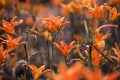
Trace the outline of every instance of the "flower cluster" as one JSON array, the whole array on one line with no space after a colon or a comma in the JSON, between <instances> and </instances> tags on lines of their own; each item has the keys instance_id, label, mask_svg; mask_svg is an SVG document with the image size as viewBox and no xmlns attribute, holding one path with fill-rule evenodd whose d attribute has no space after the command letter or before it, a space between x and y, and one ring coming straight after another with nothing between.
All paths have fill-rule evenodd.
<instances>
[{"instance_id":1,"label":"flower cluster","mask_svg":"<svg viewBox=\"0 0 120 80\"><path fill-rule=\"evenodd\" d=\"M0 0L0 22L1 20L0 29L0 80L119 80L120 78L120 22L120 0L14 0Z\"/></svg>"}]
</instances>

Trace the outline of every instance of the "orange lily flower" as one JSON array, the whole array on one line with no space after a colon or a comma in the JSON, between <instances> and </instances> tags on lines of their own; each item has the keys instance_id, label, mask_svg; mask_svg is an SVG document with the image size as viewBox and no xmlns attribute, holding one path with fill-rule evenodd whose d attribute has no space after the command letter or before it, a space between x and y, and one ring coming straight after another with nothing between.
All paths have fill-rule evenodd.
<instances>
[{"instance_id":1,"label":"orange lily flower","mask_svg":"<svg viewBox=\"0 0 120 80\"><path fill-rule=\"evenodd\" d=\"M64 17L59 18L61 17L57 16L59 17L55 17L51 15L47 17L42 19L42 23L45 24L46 28L47 26L48 31L52 32L56 32L58 29L63 28L64 28L67 23L68 25L68 21L67 20L66 22Z\"/></svg>"},{"instance_id":2,"label":"orange lily flower","mask_svg":"<svg viewBox=\"0 0 120 80\"><path fill-rule=\"evenodd\" d=\"M95 36L96 36L93 42L93 44L98 50L102 51L104 49L105 45L105 39L107 39L110 34L106 34L104 35L101 33L98 32L105 26L102 26L98 28L95 30ZM92 51L92 62L94 66L98 66L100 62L101 58L102 60L102 55L100 54L99 53L93 46ZM105 55L105 52L104 53Z\"/></svg>"},{"instance_id":3,"label":"orange lily flower","mask_svg":"<svg viewBox=\"0 0 120 80\"><path fill-rule=\"evenodd\" d=\"M107 17L107 11L111 8L105 4L100 6L97 5L97 3L94 3L94 8L90 8L92 13L93 13L93 14L98 20L105 21Z\"/></svg>"},{"instance_id":4,"label":"orange lily flower","mask_svg":"<svg viewBox=\"0 0 120 80\"><path fill-rule=\"evenodd\" d=\"M45 69L45 65L44 65L39 68L38 68L34 65L29 65L27 66L31 69L33 76L34 74L34 80L36 80L42 75L42 71Z\"/></svg>"},{"instance_id":5,"label":"orange lily flower","mask_svg":"<svg viewBox=\"0 0 120 80\"><path fill-rule=\"evenodd\" d=\"M110 9L109 8L110 14L110 16L109 20L112 21L116 20L120 15L120 13L117 13L117 9L114 7Z\"/></svg>"},{"instance_id":6,"label":"orange lily flower","mask_svg":"<svg viewBox=\"0 0 120 80\"><path fill-rule=\"evenodd\" d=\"M6 39L8 40L3 40L5 41L1 42L7 44L7 50L8 52L14 50L20 43L22 37L12 38L10 35L6 34Z\"/></svg>"},{"instance_id":7,"label":"orange lily flower","mask_svg":"<svg viewBox=\"0 0 120 80\"><path fill-rule=\"evenodd\" d=\"M94 29L95 35L96 36L94 42L93 40L93 44L97 49L102 50L103 50L103 49L105 45L105 41L108 37L109 35L110 37L110 33L103 35L104 34L100 33L100 30L106 27L106 28L110 25L102 25L104 26L100 26L100 27L96 29L97 28ZM109 26L112 27L117 27L115 26Z\"/></svg>"},{"instance_id":8,"label":"orange lily flower","mask_svg":"<svg viewBox=\"0 0 120 80\"><path fill-rule=\"evenodd\" d=\"M73 41L68 44L70 45L68 45L62 40L61 42L60 40L60 45L54 42L53 44L62 52L62 55L66 57L66 55L67 57L70 52L75 46L74 43L77 41Z\"/></svg>"},{"instance_id":9,"label":"orange lily flower","mask_svg":"<svg viewBox=\"0 0 120 80\"><path fill-rule=\"evenodd\" d=\"M91 55L92 59L91 57L92 64L94 67L98 67L100 62L102 58L102 56L93 46L92 49ZM88 55L89 55L88 51L86 50L85 49L85 54Z\"/></svg>"},{"instance_id":10,"label":"orange lily flower","mask_svg":"<svg viewBox=\"0 0 120 80\"><path fill-rule=\"evenodd\" d=\"M10 23L4 20L2 20L3 24L3 27L0 27L0 30L2 30L6 32L11 34L15 34L14 27L22 23L23 21L24 20L20 20L15 22L13 21L18 17L16 16L14 17L13 17L11 21L10 22Z\"/></svg>"},{"instance_id":11,"label":"orange lily flower","mask_svg":"<svg viewBox=\"0 0 120 80\"><path fill-rule=\"evenodd\" d=\"M98 5L96 4L94 4L94 8L93 13L97 19L100 19L100 17L102 13L103 10L102 7L98 7Z\"/></svg>"},{"instance_id":12,"label":"orange lily flower","mask_svg":"<svg viewBox=\"0 0 120 80\"><path fill-rule=\"evenodd\" d=\"M7 51L3 51L3 46L4 45L0 44L0 62L3 63L5 62L7 57L6 52Z\"/></svg>"},{"instance_id":13,"label":"orange lily flower","mask_svg":"<svg viewBox=\"0 0 120 80\"><path fill-rule=\"evenodd\" d=\"M94 6L94 10L93 8L92 12L97 19L100 19L101 16L103 11L103 7L101 6L99 7L95 2Z\"/></svg>"}]
</instances>

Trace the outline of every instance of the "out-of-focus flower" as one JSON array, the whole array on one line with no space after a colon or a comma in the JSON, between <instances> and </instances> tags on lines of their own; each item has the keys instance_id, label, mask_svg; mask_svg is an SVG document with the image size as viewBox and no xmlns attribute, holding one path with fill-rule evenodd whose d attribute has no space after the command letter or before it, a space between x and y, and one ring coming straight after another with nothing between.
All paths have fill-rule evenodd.
<instances>
[{"instance_id":1,"label":"out-of-focus flower","mask_svg":"<svg viewBox=\"0 0 120 80\"><path fill-rule=\"evenodd\" d=\"M34 5L32 8L32 14L35 15L39 14L41 16L46 15L47 6L43 5Z\"/></svg>"},{"instance_id":2,"label":"out-of-focus flower","mask_svg":"<svg viewBox=\"0 0 120 80\"><path fill-rule=\"evenodd\" d=\"M17 17L16 15L15 17L13 17L11 21L10 22L10 23L4 20L2 20L3 24L2 28L1 26L0 29L1 30L2 30L6 32L11 34L15 34L14 27L22 23L24 21L22 20L21 20L14 22Z\"/></svg>"},{"instance_id":3,"label":"out-of-focus flower","mask_svg":"<svg viewBox=\"0 0 120 80\"><path fill-rule=\"evenodd\" d=\"M2 16L5 11L5 8L1 8L3 9L0 9L0 16Z\"/></svg>"},{"instance_id":4,"label":"out-of-focus flower","mask_svg":"<svg viewBox=\"0 0 120 80\"><path fill-rule=\"evenodd\" d=\"M120 0L111 0L111 3L120 3Z\"/></svg>"},{"instance_id":5,"label":"out-of-focus flower","mask_svg":"<svg viewBox=\"0 0 120 80\"><path fill-rule=\"evenodd\" d=\"M110 9L109 8L110 14L109 20L112 21L116 20L120 15L120 13L117 13L117 9L114 7Z\"/></svg>"},{"instance_id":6,"label":"out-of-focus flower","mask_svg":"<svg viewBox=\"0 0 120 80\"><path fill-rule=\"evenodd\" d=\"M25 10L29 10L31 7L31 3L28 1L26 1L25 5L24 3L24 8Z\"/></svg>"},{"instance_id":7,"label":"out-of-focus flower","mask_svg":"<svg viewBox=\"0 0 120 80\"><path fill-rule=\"evenodd\" d=\"M63 0L50 0L53 5L56 6L60 5L61 4Z\"/></svg>"},{"instance_id":8,"label":"out-of-focus flower","mask_svg":"<svg viewBox=\"0 0 120 80\"><path fill-rule=\"evenodd\" d=\"M101 69L96 69L93 71L89 71L91 72L87 73L85 77L89 80L117 80L117 78L119 74L118 72L110 73L112 74L103 75L103 73L99 70Z\"/></svg>"},{"instance_id":9,"label":"out-of-focus flower","mask_svg":"<svg viewBox=\"0 0 120 80\"><path fill-rule=\"evenodd\" d=\"M84 6L80 3L74 2L73 5L74 11L80 13L82 10Z\"/></svg>"},{"instance_id":10,"label":"out-of-focus flower","mask_svg":"<svg viewBox=\"0 0 120 80\"><path fill-rule=\"evenodd\" d=\"M22 37L12 38L10 35L6 34L6 39L8 40L3 40L5 41L1 42L7 44L7 50L8 52L14 50L20 43Z\"/></svg>"},{"instance_id":11,"label":"out-of-focus flower","mask_svg":"<svg viewBox=\"0 0 120 80\"><path fill-rule=\"evenodd\" d=\"M0 0L0 4L2 5L5 5L6 3L6 1L4 0Z\"/></svg>"},{"instance_id":12,"label":"out-of-focus flower","mask_svg":"<svg viewBox=\"0 0 120 80\"><path fill-rule=\"evenodd\" d=\"M75 2L79 2L80 3L85 7L89 8L92 7L93 3L94 5L95 0L75 0Z\"/></svg>"},{"instance_id":13,"label":"out-of-focus flower","mask_svg":"<svg viewBox=\"0 0 120 80\"><path fill-rule=\"evenodd\" d=\"M62 8L62 11L65 16L67 16L73 13L77 13L75 12L80 13L84 7L91 8L94 2L94 0L75 0L73 1L72 1L67 4L61 4Z\"/></svg>"},{"instance_id":14,"label":"out-of-focus flower","mask_svg":"<svg viewBox=\"0 0 120 80\"><path fill-rule=\"evenodd\" d=\"M42 71L45 69L45 65L42 65L42 66L38 68L34 65L28 65L28 66L31 70L34 77L34 80L36 80L42 75Z\"/></svg>"},{"instance_id":15,"label":"out-of-focus flower","mask_svg":"<svg viewBox=\"0 0 120 80\"><path fill-rule=\"evenodd\" d=\"M59 29L63 29L65 26L65 25L69 23L69 22L65 20L65 17L61 17L61 19L58 15L58 17L55 17L52 15L49 16L42 19L42 23L47 27L47 30L51 32L55 32L59 30Z\"/></svg>"},{"instance_id":16,"label":"out-of-focus flower","mask_svg":"<svg viewBox=\"0 0 120 80\"><path fill-rule=\"evenodd\" d=\"M80 80L80 78L84 76L85 72L86 74L88 70L81 64L79 62L74 64L69 68L64 64L62 62L59 67L59 73L56 74L53 72L50 73L50 71L46 72L45 75L45 76L49 77L53 80ZM89 75L89 74L88 73L88 75Z\"/></svg>"},{"instance_id":17,"label":"out-of-focus flower","mask_svg":"<svg viewBox=\"0 0 120 80\"><path fill-rule=\"evenodd\" d=\"M28 25L32 25L34 21L33 21L32 17L28 17L25 21L26 24Z\"/></svg>"},{"instance_id":18,"label":"out-of-focus flower","mask_svg":"<svg viewBox=\"0 0 120 80\"><path fill-rule=\"evenodd\" d=\"M0 80L2 80L2 75L0 75Z\"/></svg>"},{"instance_id":19,"label":"out-of-focus flower","mask_svg":"<svg viewBox=\"0 0 120 80\"><path fill-rule=\"evenodd\" d=\"M0 15L1 17L4 13L5 12L6 0L0 0Z\"/></svg>"},{"instance_id":20,"label":"out-of-focus flower","mask_svg":"<svg viewBox=\"0 0 120 80\"><path fill-rule=\"evenodd\" d=\"M83 4L78 1L72 1L67 4L61 4L63 14L66 16L67 16L73 13L77 13L75 12L80 13L81 12L84 6Z\"/></svg>"},{"instance_id":21,"label":"out-of-focus flower","mask_svg":"<svg viewBox=\"0 0 120 80\"><path fill-rule=\"evenodd\" d=\"M7 56L6 51L3 50L3 46L4 45L0 44L0 62L3 63L6 61Z\"/></svg>"},{"instance_id":22,"label":"out-of-focus flower","mask_svg":"<svg viewBox=\"0 0 120 80\"><path fill-rule=\"evenodd\" d=\"M72 13L74 12L73 5L75 3L71 2L67 4L61 4L63 14L66 16L67 16Z\"/></svg>"},{"instance_id":23,"label":"out-of-focus flower","mask_svg":"<svg viewBox=\"0 0 120 80\"><path fill-rule=\"evenodd\" d=\"M44 31L43 36L44 34L44 36L47 40L52 41L52 34L47 31Z\"/></svg>"},{"instance_id":24,"label":"out-of-focus flower","mask_svg":"<svg viewBox=\"0 0 120 80\"><path fill-rule=\"evenodd\" d=\"M75 47L75 42L77 41L71 41L68 46L63 40L61 42L60 40L60 45L55 42L53 43L61 52L63 56L67 57L71 50Z\"/></svg>"}]
</instances>

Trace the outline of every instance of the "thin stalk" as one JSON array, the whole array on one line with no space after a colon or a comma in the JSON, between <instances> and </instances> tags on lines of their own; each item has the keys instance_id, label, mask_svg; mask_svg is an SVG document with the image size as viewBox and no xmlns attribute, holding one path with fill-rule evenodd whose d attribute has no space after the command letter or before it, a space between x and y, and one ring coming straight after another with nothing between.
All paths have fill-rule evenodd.
<instances>
[{"instance_id":1,"label":"thin stalk","mask_svg":"<svg viewBox=\"0 0 120 80\"><path fill-rule=\"evenodd\" d=\"M81 60L85 62L86 62L88 61L84 60L85 58L82 54L77 45L76 48L76 49Z\"/></svg>"},{"instance_id":2,"label":"thin stalk","mask_svg":"<svg viewBox=\"0 0 120 80\"><path fill-rule=\"evenodd\" d=\"M89 50L88 61L88 65L91 70L93 70L92 61L92 52L91 54L92 50L92 46L89 46Z\"/></svg>"},{"instance_id":3,"label":"thin stalk","mask_svg":"<svg viewBox=\"0 0 120 80\"><path fill-rule=\"evenodd\" d=\"M50 58L51 64L50 65L50 69L52 69L52 63L54 51L54 47L53 44L51 44L52 50L51 48ZM56 34L52 36L52 43L54 42L55 38L55 37L57 33Z\"/></svg>"},{"instance_id":4,"label":"thin stalk","mask_svg":"<svg viewBox=\"0 0 120 80\"><path fill-rule=\"evenodd\" d=\"M50 58L50 69L52 69L52 64L54 51L54 45L52 44L55 40L55 38L57 34L58 32L59 34L59 29L57 33L56 31L56 33L52 35L52 41L51 46L52 50L51 48L51 53L49 53L50 55L49 54Z\"/></svg>"},{"instance_id":5,"label":"thin stalk","mask_svg":"<svg viewBox=\"0 0 120 80\"><path fill-rule=\"evenodd\" d=\"M29 64L30 64L29 59L28 51L27 48L27 44L23 44L24 48L24 53L26 60L28 63ZM24 75L24 76L27 80L27 76L29 73L29 71L26 71ZM27 32L26 41L27 42L28 41L28 37L30 33L31 32ZM27 69L25 70L29 70L29 68L28 67L24 67Z\"/></svg>"},{"instance_id":6,"label":"thin stalk","mask_svg":"<svg viewBox=\"0 0 120 80\"><path fill-rule=\"evenodd\" d=\"M49 43L46 39L47 46L47 50L48 62L48 66L49 64L48 68L52 69L51 61L49 49Z\"/></svg>"}]
</instances>

